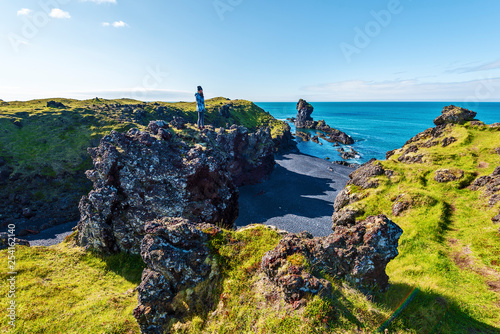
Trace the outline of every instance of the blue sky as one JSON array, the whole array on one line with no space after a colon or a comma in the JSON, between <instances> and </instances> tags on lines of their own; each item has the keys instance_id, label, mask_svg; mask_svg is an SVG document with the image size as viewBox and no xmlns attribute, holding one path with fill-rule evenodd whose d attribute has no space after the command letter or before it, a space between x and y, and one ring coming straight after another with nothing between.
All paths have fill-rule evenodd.
<instances>
[{"instance_id":1,"label":"blue sky","mask_svg":"<svg viewBox=\"0 0 500 334\"><path fill-rule=\"evenodd\" d=\"M6 100L23 100L46 97L90 98L98 96L108 98L131 97L136 99L169 101L192 100L196 85L202 85L208 97L221 96L259 101L293 101L303 98L314 101L500 101L500 2L496 0L465 1L461 0L315 0L311 1L219 0L174 0L152 1L112 0L0 0L0 98Z\"/></svg>"}]
</instances>

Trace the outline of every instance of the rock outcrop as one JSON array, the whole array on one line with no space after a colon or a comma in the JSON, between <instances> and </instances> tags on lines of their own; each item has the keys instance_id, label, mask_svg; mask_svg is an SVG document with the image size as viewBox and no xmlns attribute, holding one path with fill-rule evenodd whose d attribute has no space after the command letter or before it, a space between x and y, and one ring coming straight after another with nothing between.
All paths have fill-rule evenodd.
<instances>
[{"instance_id":1,"label":"rock outcrop","mask_svg":"<svg viewBox=\"0 0 500 334\"><path fill-rule=\"evenodd\" d=\"M420 148L428 148L440 145L444 147L451 145L457 141L455 137L446 134L451 133L455 124L461 124L463 120L471 120L477 114L466 109L453 106L448 106L443 109L442 115L435 119L434 122L436 126L428 129L416 135L406 142L403 148L389 151L386 154L386 160L397 154L402 154L396 159L400 162L411 164L424 162L424 154L420 153Z\"/></svg>"},{"instance_id":2,"label":"rock outcrop","mask_svg":"<svg viewBox=\"0 0 500 334\"><path fill-rule=\"evenodd\" d=\"M275 163L274 157L275 149L275 144L273 140L269 129L259 129L255 132L250 133L246 127L234 125L226 131L219 129L219 131L209 131L204 134L214 141L207 141L207 145L212 145L214 154L219 154L221 159L225 160L225 166L231 175L232 179L236 186L248 185L258 183L267 177L273 170Z\"/></svg>"},{"instance_id":3,"label":"rock outcrop","mask_svg":"<svg viewBox=\"0 0 500 334\"><path fill-rule=\"evenodd\" d=\"M354 158L359 157L359 153L353 149L352 148L348 151L345 151L345 150L341 152L341 155L342 159L347 160L352 159L356 159Z\"/></svg>"},{"instance_id":4,"label":"rock outcrop","mask_svg":"<svg viewBox=\"0 0 500 334\"><path fill-rule=\"evenodd\" d=\"M355 185L361 187L362 189L375 188L378 186L378 181L374 177L382 175L385 173L385 170L381 164L374 159L372 159L353 172L349 176L350 179L347 183L347 185Z\"/></svg>"},{"instance_id":5,"label":"rock outcrop","mask_svg":"<svg viewBox=\"0 0 500 334\"><path fill-rule=\"evenodd\" d=\"M58 108L63 109L61 108L66 108L66 107L63 103L59 102L57 102L52 100L47 102L47 107L54 108Z\"/></svg>"},{"instance_id":6,"label":"rock outcrop","mask_svg":"<svg viewBox=\"0 0 500 334\"><path fill-rule=\"evenodd\" d=\"M362 199L364 195L352 191L352 186L356 186L362 189L376 188L380 184L376 178L377 176L384 175L386 171L381 164L374 159L371 159L349 175L350 180L347 182L346 187L336 196L334 203L334 212L332 216L333 226L333 230L339 225L348 226L355 223L356 218L364 214L363 210L350 208L349 205Z\"/></svg>"},{"instance_id":7,"label":"rock outcrop","mask_svg":"<svg viewBox=\"0 0 500 334\"><path fill-rule=\"evenodd\" d=\"M229 103L219 107L219 109L218 110L220 115L225 118L231 117L230 116L230 112L232 108L232 104L229 104Z\"/></svg>"},{"instance_id":8,"label":"rock outcrop","mask_svg":"<svg viewBox=\"0 0 500 334\"><path fill-rule=\"evenodd\" d=\"M488 203L491 208L500 201L500 165L489 175L479 177L471 184L470 189L474 191L482 190L484 196L489 197Z\"/></svg>"},{"instance_id":9,"label":"rock outcrop","mask_svg":"<svg viewBox=\"0 0 500 334\"><path fill-rule=\"evenodd\" d=\"M446 183L458 180L463 178L464 176L464 171L459 169L440 169L435 172L434 180L440 183Z\"/></svg>"},{"instance_id":10,"label":"rock outcrop","mask_svg":"<svg viewBox=\"0 0 500 334\"><path fill-rule=\"evenodd\" d=\"M138 300L139 304L134 310L134 315L138 322L142 333L168 333L173 323L197 314L206 314L218 304L221 277L220 268L208 245L209 240L221 234L221 230L212 225L206 224L196 224L187 220L178 218L164 218L148 222L145 226L145 236L141 244L141 256L147 266L142 275L142 281L138 288Z\"/></svg>"},{"instance_id":11,"label":"rock outcrop","mask_svg":"<svg viewBox=\"0 0 500 334\"><path fill-rule=\"evenodd\" d=\"M398 241L403 232L400 227L383 215L369 217L365 220L349 226L336 226L333 233L328 236L313 238L309 233L289 234L282 239L273 251L266 253L262 260L261 268L271 280L282 289L288 302L295 302L301 299L306 293L328 295L331 291L331 283L317 276L321 272L345 280L362 291L368 293L374 290L384 291L388 286L388 277L385 271L387 263L398 255Z\"/></svg>"},{"instance_id":12,"label":"rock outcrop","mask_svg":"<svg viewBox=\"0 0 500 334\"><path fill-rule=\"evenodd\" d=\"M434 125L455 124L463 124L468 121L472 121L476 117L477 113L463 108L452 105L444 107L441 115L434 120Z\"/></svg>"},{"instance_id":13,"label":"rock outcrop","mask_svg":"<svg viewBox=\"0 0 500 334\"><path fill-rule=\"evenodd\" d=\"M53 128L58 131L43 131L32 144L35 151L40 151L44 158L33 161L26 159L18 159L20 152L15 148L16 154L11 154L5 149L0 159L0 228L5 227L9 224L16 224L18 236L38 233L42 230L64 223L78 221L80 217L78 206L80 199L92 189L92 184L83 173L91 163L85 148L97 146L107 126L128 127L133 123L146 127L151 120L161 119L169 122L172 128L176 127L178 135L192 130L197 117L194 104L177 104L123 100L112 101L100 98L77 102L70 100L43 100L32 102L25 106L26 110L50 108L66 108L64 114L21 111L7 107L6 120L15 126L3 139L2 143L6 145L19 128L25 129L27 125L43 128ZM207 130L210 124L225 127L227 132L232 123L245 124L250 127L249 134L255 132L260 127L271 127L272 139L265 138L267 143L260 141L254 147L242 148L240 156L249 155L249 159L242 160L244 167L251 175L241 182L255 183L272 168L272 162L268 156L256 159L252 149L266 148L269 143L274 143L274 149L280 153L297 150L288 123L277 120L256 105L246 101L217 98L210 101L207 116ZM195 130L191 139L183 140L189 145L195 145L202 134ZM75 136L87 142L79 140L58 141L58 138L71 138ZM229 118L216 112L219 106L224 113L229 110ZM256 170L262 167L265 172L260 174ZM232 180L238 183L238 177ZM54 147L61 147L60 152ZM96 134L88 137L90 132ZM13 147L19 145L13 142ZM53 145L54 141L60 144Z\"/></svg>"},{"instance_id":14,"label":"rock outcrop","mask_svg":"<svg viewBox=\"0 0 500 334\"><path fill-rule=\"evenodd\" d=\"M297 144L294 139L291 133L291 128L287 123L283 123L284 130L273 139L275 146L275 153L282 154L290 152L298 152Z\"/></svg>"},{"instance_id":15,"label":"rock outcrop","mask_svg":"<svg viewBox=\"0 0 500 334\"><path fill-rule=\"evenodd\" d=\"M210 127L201 132L186 129L187 133L179 137L169 130L170 125L180 129L186 126L177 116L173 125L162 121L149 122L148 131L130 130L126 135L114 132L103 138L99 147L89 150L93 160L95 169L87 172L88 178L93 182L94 190L81 200L79 208L81 213L78 237L80 245L106 252L122 250L137 253L142 236L145 222L162 217L183 217L193 221L220 224L230 228L238 215L238 194L236 186L258 183L269 175L274 167L275 144L268 129L260 129L252 133L242 126L234 126L226 130L222 128L215 130ZM196 144L186 144L196 135Z\"/></svg>"},{"instance_id":16,"label":"rock outcrop","mask_svg":"<svg viewBox=\"0 0 500 334\"><path fill-rule=\"evenodd\" d=\"M307 129L323 131L329 137L324 139L330 142L339 142L346 145L350 145L354 143L354 139L342 131L332 128L326 124L324 120L314 121L311 115L314 110L313 106L301 98L297 104L297 116L295 120L295 125L297 129Z\"/></svg>"},{"instance_id":17,"label":"rock outcrop","mask_svg":"<svg viewBox=\"0 0 500 334\"><path fill-rule=\"evenodd\" d=\"M134 128L124 134L113 131L102 139L100 145L96 148L89 149L95 168L86 172L87 176L93 183L94 189L80 201L81 220L78 224L77 244L103 252L125 251L139 254L139 246L145 233L144 227L146 222L162 217L182 217L193 221L221 224L230 228L238 215L238 191L225 167L226 162L210 150L198 145L190 147L185 143L172 137L165 124L155 124L150 126L150 131L140 131Z\"/></svg>"}]
</instances>

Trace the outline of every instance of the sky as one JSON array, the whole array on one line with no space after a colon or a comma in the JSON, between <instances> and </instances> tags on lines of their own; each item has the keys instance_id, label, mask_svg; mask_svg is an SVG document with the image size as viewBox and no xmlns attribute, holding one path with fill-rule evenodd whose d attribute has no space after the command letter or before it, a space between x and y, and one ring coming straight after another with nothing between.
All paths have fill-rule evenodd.
<instances>
[{"instance_id":1,"label":"sky","mask_svg":"<svg viewBox=\"0 0 500 334\"><path fill-rule=\"evenodd\" d=\"M0 0L0 98L6 101L56 97L84 99L93 97L112 98L128 97L144 101L192 101L198 84L203 86L206 97L224 96L233 99L245 99L258 102L307 100L312 102L325 101L456 101L473 102L500 101L500 0L312 0L308 1L250 0L85 0Z\"/></svg>"}]
</instances>

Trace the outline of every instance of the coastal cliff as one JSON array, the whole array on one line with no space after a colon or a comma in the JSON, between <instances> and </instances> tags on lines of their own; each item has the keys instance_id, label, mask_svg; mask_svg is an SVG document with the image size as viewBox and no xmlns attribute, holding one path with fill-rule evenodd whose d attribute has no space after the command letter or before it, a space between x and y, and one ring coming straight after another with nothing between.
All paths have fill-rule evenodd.
<instances>
[{"instance_id":1,"label":"coastal cliff","mask_svg":"<svg viewBox=\"0 0 500 334\"><path fill-rule=\"evenodd\" d=\"M100 140L112 130L125 132L132 128L145 129L151 121L161 120L179 125L181 129L176 129L179 136L185 136L186 144L195 144L199 135L181 124L196 123L195 103L182 102L178 103L152 102L147 103L128 99L109 100L96 98L91 100L53 99L36 100L24 102L1 102L0 107L0 227L5 227L9 224L16 224L18 236L26 236L60 224L79 220L78 201L92 188L92 184L85 175L86 170L92 168L92 161L87 152L87 148L99 145ZM284 122L279 121L251 102L242 100L231 100L224 98L207 99L206 124L210 125L211 132L220 127L229 128L233 125L244 126L252 134L260 128L268 128L274 144L273 150L283 152L294 149L294 142L290 133L290 127ZM245 166L237 165L242 175L251 169L255 161L250 162ZM235 185L246 183L250 180L236 180ZM227 147L228 151L237 152L238 147ZM270 154L265 157L271 166ZM243 138L245 134L235 135Z\"/></svg>"},{"instance_id":2,"label":"coastal cliff","mask_svg":"<svg viewBox=\"0 0 500 334\"><path fill-rule=\"evenodd\" d=\"M21 264L19 302L31 305L19 322L19 332L28 332L35 326L45 332L67 332L81 327L83 332L203 333L234 332L305 333L332 332L353 333L383 331L406 333L432 332L438 330L442 333L497 333L499 326L499 226L500 124L487 125L475 119L476 113L454 106L445 107L433 127L411 138L402 148L387 152L387 160L372 160L351 173L349 182L336 198L332 214L332 233L325 237L313 237L307 232L292 234L270 226L252 225L235 230L223 225L216 213L237 214L232 210L226 211L234 199L235 180L245 180L245 174L261 175L267 172L267 158L274 138L271 130L250 131L237 127L200 132L177 118L168 122L152 121L145 128L109 133L91 151L94 169L87 173L95 187L82 201L82 220L77 231L56 247L19 247L16 255ZM218 184L195 182L188 187L186 177L208 170L214 173L208 178ZM47 310L48 304L65 311L58 322L48 321L55 316ZM195 215L181 208L202 207L208 209ZM232 153L245 152L245 146L259 155ZM99 247L109 241L118 247ZM77 244L100 252L88 252Z\"/></svg>"}]
</instances>

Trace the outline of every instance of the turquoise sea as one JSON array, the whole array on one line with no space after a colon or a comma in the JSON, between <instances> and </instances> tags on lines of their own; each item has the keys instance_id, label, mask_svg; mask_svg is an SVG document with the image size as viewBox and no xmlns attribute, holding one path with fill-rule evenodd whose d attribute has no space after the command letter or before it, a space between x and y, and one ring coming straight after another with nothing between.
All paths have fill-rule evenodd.
<instances>
[{"instance_id":1,"label":"turquoise sea","mask_svg":"<svg viewBox=\"0 0 500 334\"><path fill-rule=\"evenodd\" d=\"M359 158L347 161L353 163L363 163L372 158L385 159L385 153L390 150L402 147L407 140L426 129L434 126L433 120L440 115L443 107L452 104L470 109L477 112L476 118L487 124L500 122L500 102L487 102L475 104L473 108L458 102L317 102L312 104L314 108L312 116L314 120L324 119L328 125L345 132L354 138L355 144L348 146L344 149L351 147L359 153ZM337 150L332 144L320 139L323 145L310 142L305 142L297 139L300 152L322 158L329 158L333 160L342 160ZM284 120L287 118L296 116L296 102L256 102L258 106L269 112L276 118ZM294 133L295 127L291 124Z\"/></svg>"}]
</instances>

